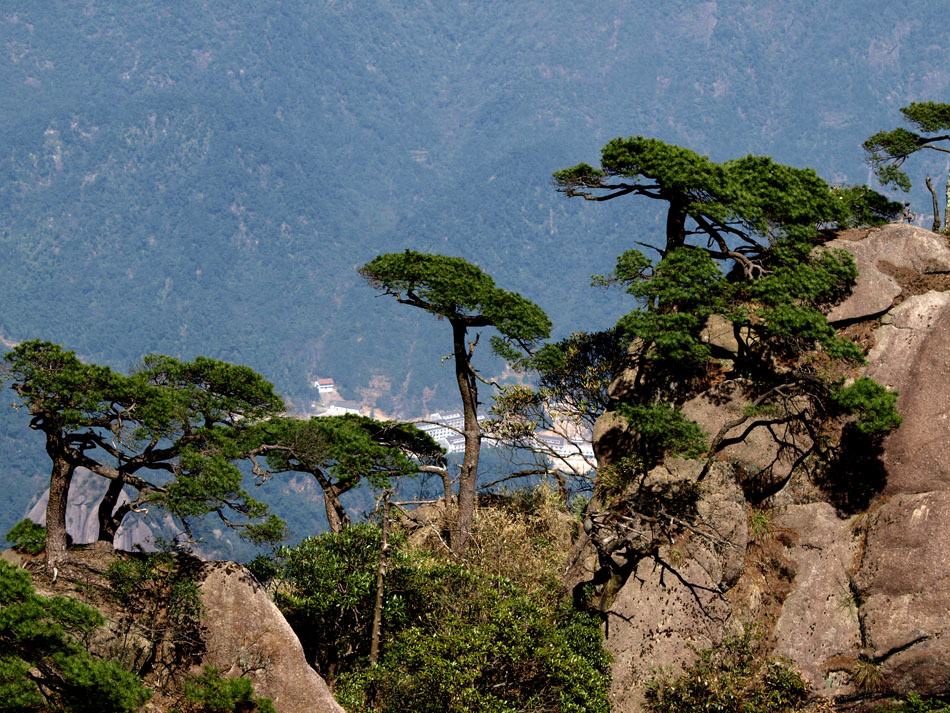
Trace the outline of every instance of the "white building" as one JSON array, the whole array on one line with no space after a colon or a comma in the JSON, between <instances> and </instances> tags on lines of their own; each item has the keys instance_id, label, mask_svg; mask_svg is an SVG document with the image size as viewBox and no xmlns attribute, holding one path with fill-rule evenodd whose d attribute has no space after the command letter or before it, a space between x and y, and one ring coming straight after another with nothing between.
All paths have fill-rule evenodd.
<instances>
[{"instance_id":1,"label":"white building","mask_svg":"<svg viewBox=\"0 0 950 713\"><path fill-rule=\"evenodd\" d=\"M332 378L318 378L312 382L312 387L318 390L319 395L335 393L336 389L334 382Z\"/></svg>"}]
</instances>

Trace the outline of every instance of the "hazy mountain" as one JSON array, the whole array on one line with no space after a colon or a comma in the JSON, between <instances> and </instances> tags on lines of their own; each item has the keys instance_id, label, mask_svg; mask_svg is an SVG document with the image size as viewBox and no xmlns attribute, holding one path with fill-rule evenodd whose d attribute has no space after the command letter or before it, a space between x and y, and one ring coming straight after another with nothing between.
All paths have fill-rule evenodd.
<instances>
[{"instance_id":1,"label":"hazy mountain","mask_svg":"<svg viewBox=\"0 0 950 713\"><path fill-rule=\"evenodd\" d=\"M42 338L62 343L86 357L124 369L148 352L210 356L250 364L298 400L307 395L307 373L329 376L351 397L375 376L385 407L420 408L423 388L435 389L432 401L452 399L451 383L438 358L449 349L444 324L376 297L354 270L378 253L412 248L463 255L549 311L559 334L611 324L623 308L622 298L588 288L589 274L610 270L614 257L637 240L649 241L656 217L621 201L596 206L562 198L550 186L551 171L582 161L596 162L600 145L615 135L645 134L689 146L720 160L753 152L816 169L831 181L866 182L860 143L871 132L897 124L898 107L914 100L946 98L949 76L942 8L937 3L729 1L717 2L408 2L281 1L256 10L239 4L8 0L0 12L0 256L0 336L10 340ZM3 414L4 481L46 469L38 438L17 441L27 424L23 414ZM0 529L10 521L13 504L0 517ZM928 203L917 195L914 208L925 213Z\"/></svg>"}]
</instances>

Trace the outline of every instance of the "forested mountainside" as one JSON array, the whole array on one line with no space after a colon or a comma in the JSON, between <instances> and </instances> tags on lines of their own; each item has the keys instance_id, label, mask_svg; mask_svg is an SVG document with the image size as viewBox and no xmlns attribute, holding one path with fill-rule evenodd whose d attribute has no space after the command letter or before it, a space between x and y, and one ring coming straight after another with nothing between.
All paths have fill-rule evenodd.
<instances>
[{"instance_id":1,"label":"forested mountainside","mask_svg":"<svg viewBox=\"0 0 950 713\"><path fill-rule=\"evenodd\" d=\"M864 183L868 177L859 143L872 132L894 124L897 107L915 99L940 98L948 86L947 39L931 3L752 2L662 3L608 1L582 7L565 2L419 4L280 1L263 10L236 5L143 2L122 6L91 0L39 4L10 0L0 13L0 127L0 244L5 278L0 286L0 334L5 340L50 339L90 359L124 369L149 352L209 356L252 365L292 399L306 395L308 373L331 377L351 396L375 379L379 407L399 410L452 403L450 374L438 368L446 337L436 324L379 301L354 270L379 253L407 248L465 256L548 311L559 334L611 325L622 310L618 297L587 288L590 273L604 273L633 241L653 242L659 218L609 204L586 210L551 189L551 172L595 155L604 141L615 135L657 136L723 160L752 152L815 169L828 180ZM3 411L3 477L26 489L25 459L45 470L39 441L24 435L24 419ZM927 202L915 193L915 210L926 212ZM23 511L4 515L10 525Z\"/></svg>"}]
</instances>

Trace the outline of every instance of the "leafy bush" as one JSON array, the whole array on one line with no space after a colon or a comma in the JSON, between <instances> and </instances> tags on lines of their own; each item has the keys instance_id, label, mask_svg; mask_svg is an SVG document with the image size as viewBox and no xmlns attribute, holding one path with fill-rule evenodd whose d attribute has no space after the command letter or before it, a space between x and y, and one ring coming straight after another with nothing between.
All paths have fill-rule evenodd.
<instances>
[{"instance_id":1,"label":"leafy bush","mask_svg":"<svg viewBox=\"0 0 950 713\"><path fill-rule=\"evenodd\" d=\"M687 458L696 458L706 450L706 434L699 425L685 417L679 408L668 403L657 403L645 405L628 403L620 403L617 408L618 413L628 422L635 437L635 442L632 448L633 454L640 462L645 473L660 463L665 456L681 456Z\"/></svg>"},{"instance_id":2,"label":"leafy bush","mask_svg":"<svg viewBox=\"0 0 950 713\"><path fill-rule=\"evenodd\" d=\"M707 713L712 710L721 713L789 713L803 709L808 696L808 684L789 662L784 660L757 661L754 649L754 636L748 628L743 634L728 638L716 646L699 651L697 661L675 678L667 673L654 677L648 684L646 691L647 707L654 713Z\"/></svg>"},{"instance_id":3,"label":"leafy bush","mask_svg":"<svg viewBox=\"0 0 950 713\"><path fill-rule=\"evenodd\" d=\"M75 713L131 713L139 709L150 695L138 678L115 662L95 658L86 651L83 640L104 622L98 611L78 601L63 597L43 597L36 593L25 571L0 560L0 711L36 711L63 710Z\"/></svg>"},{"instance_id":4,"label":"leafy bush","mask_svg":"<svg viewBox=\"0 0 950 713\"><path fill-rule=\"evenodd\" d=\"M242 677L232 678L223 678L218 668L210 666L205 666L202 674L186 680L183 686L186 698L195 705L190 708L189 712L202 713L277 713L270 699L255 696L253 686L250 680Z\"/></svg>"},{"instance_id":5,"label":"leafy bush","mask_svg":"<svg viewBox=\"0 0 950 713\"><path fill-rule=\"evenodd\" d=\"M340 678L337 691L344 706L354 712L396 713L401 711L474 713L540 711L605 712L610 709L607 699L608 657L600 646L599 622L593 616L564 610L554 613L522 594L518 587L503 578L486 576L456 564L439 564L425 569L425 584L439 605L390 637L377 667L360 668Z\"/></svg>"},{"instance_id":6,"label":"leafy bush","mask_svg":"<svg viewBox=\"0 0 950 713\"><path fill-rule=\"evenodd\" d=\"M46 528L28 519L23 519L6 533L6 540L11 542L14 550L32 555L38 555L44 551L46 538Z\"/></svg>"},{"instance_id":7,"label":"leafy bush","mask_svg":"<svg viewBox=\"0 0 950 713\"><path fill-rule=\"evenodd\" d=\"M368 661L380 533L375 527L364 524L309 539L280 553L276 600L308 650L328 676L342 703L349 711L607 711L608 658L602 646L598 620L560 607L548 588L529 590L503 577L490 575L475 566L443 561L423 551L410 549L399 532L391 538L383 608L383 634L378 665L370 667Z\"/></svg>"},{"instance_id":8,"label":"leafy bush","mask_svg":"<svg viewBox=\"0 0 950 713\"><path fill-rule=\"evenodd\" d=\"M161 552L135 555L130 558L113 560L105 572L110 585L109 595L119 606L120 612L114 624L123 635L116 640L123 644L112 653L133 671L141 667L162 668L195 661L203 645L200 631L202 611L198 587L181 561L173 553ZM142 641L148 642L147 647L142 649ZM159 651L165 651L164 655L156 657Z\"/></svg>"},{"instance_id":9,"label":"leafy bush","mask_svg":"<svg viewBox=\"0 0 950 713\"><path fill-rule=\"evenodd\" d=\"M376 589L376 569L380 550L381 534L378 528L364 523L346 527L340 532L307 538L294 547L282 547L278 552L275 597L276 603L297 633L307 655L324 676L332 679L337 671L368 655L370 643L370 633ZM402 581L413 574L404 567L397 534L394 541L387 584L389 594L384 604L384 616L389 626L403 624L406 619L406 597Z\"/></svg>"}]
</instances>

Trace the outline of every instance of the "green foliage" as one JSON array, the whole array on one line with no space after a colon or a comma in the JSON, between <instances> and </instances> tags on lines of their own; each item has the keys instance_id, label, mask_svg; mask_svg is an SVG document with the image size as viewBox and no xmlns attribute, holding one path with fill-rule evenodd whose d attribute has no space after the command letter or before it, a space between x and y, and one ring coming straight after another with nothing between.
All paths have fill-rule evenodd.
<instances>
[{"instance_id":1,"label":"green foliage","mask_svg":"<svg viewBox=\"0 0 950 713\"><path fill-rule=\"evenodd\" d=\"M218 668L206 665L202 673L185 681L183 687L187 699L194 704L187 713L277 713L270 699L255 696L253 686L250 680L242 677L232 678L223 678Z\"/></svg>"},{"instance_id":2,"label":"green foliage","mask_svg":"<svg viewBox=\"0 0 950 713\"><path fill-rule=\"evenodd\" d=\"M427 254L407 250L402 253L393 253L377 256L374 260L360 268L359 272L376 289L396 296L400 301L420 307L433 314L451 320L460 319L472 326L493 326L502 336L502 341L495 346L504 353L512 344L529 345L549 335L551 323L546 314L536 305L519 295L496 287L492 278L477 267L462 258Z\"/></svg>"},{"instance_id":3,"label":"green foliage","mask_svg":"<svg viewBox=\"0 0 950 713\"><path fill-rule=\"evenodd\" d=\"M616 278L627 285L626 291L638 298L643 306L620 319L616 327L630 339L638 339L648 346L645 351L649 359L666 364L676 364L679 369L702 362L709 357L709 347L700 340L699 333L711 313L722 310L722 292L725 284L721 272L705 250L687 247L669 251L649 274L645 267L632 274L625 270L631 253L625 253L618 261Z\"/></svg>"},{"instance_id":4,"label":"green foliage","mask_svg":"<svg viewBox=\"0 0 950 713\"><path fill-rule=\"evenodd\" d=\"M6 537L7 541L11 542L14 550L33 555L39 555L45 548L46 528L28 519L23 519L7 532Z\"/></svg>"},{"instance_id":5,"label":"green foliage","mask_svg":"<svg viewBox=\"0 0 950 713\"><path fill-rule=\"evenodd\" d=\"M425 570L427 592L438 597L439 607L426 618L392 635L377 667L358 670L341 678L338 688L341 701L349 710L391 712L410 710L424 712L567 711L609 711L606 693L608 657L601 647L597 620L587 614L553 615L520 593L514 585L500 578L486 577L457 565L439 565ZM454 592L454 597L437 596L442 592Z\"/></svg>"},{"instance_id":6,"label":"green foliage","mask_svg":"<svg viewBox=\"0 0 950 713\"><path fill-rule=\"evenodd\" d=\"M921 149L925 148L946 152L950 151L944 146L938 145L950 138L948 135L927 136L899 127L890 131L879 131L868 138L862 145L867 155L867 160L874 168L875 174L882 185L893 185L905 192L910 190L911 182L906 173L900 169L906 159ZM930 102L916 102L900 109L905 119L924 134L930 134L950 129L950 104L945 104Z\"/></svg>"},{"instance_id":7,"label":"green foliage","mask_svg":"<svg viewBox=\"0 0 950 713\"><path fill-rule=\"evenodd\" d=\"M31 415L55 419L55 425L64 429L85 427L91 419L108 418L112 403L129 403L131 387L128 381L107 367L83 364L72 351L63 350L59 345L41 341L26 341L5 355L0 382L13 388L29 408Z\"/></svg>"},{"instance_id":8,"label":"green foliage","mask_svg":"<svg viewBox=\"0 0 950 713\"><path fill-rule=\"evenodd\" d=\"M750 511L748 521L749 535L753 542L761 544L768 540L772 535L774 527L771 512L767 510L757 508Z\"/></svg>"},{"instance_id":9,"label":"green foliage","mask_svg":"<svg viewBox=\"0 0 950 713\"><path fill-rule=\"evenodd\" d=\"M102 616L89 606L65 597L45 597L37 595L26 572L0 560L0 699L0 711L29 711L62 710L77 713L131 713L139 709L150 696L140 680L114 662L95 658L86 651L85 640L103 621Z\"/></svg>"},{"instance_id":10,"label":"green foliage","mask_svg":"<svg viewBox=\"0 0 950 713\"><path fill-rule=\"evenodd\" d=\"M117 629L125 635L119 639L123 644L114 654L133 672L141 667L159 668L173 664L165 657L156 657L156 652L162 647L175 653L176 663L193 663L202 646L201 629L202 608L199 590L188 569L175 554L169 552L142 553L112 560L106 571L106 577L110 585L109 594L120 613L115 622ZM147 642L145 649L139 648L142 641Z\"/></svg>"},{"instance_id":11,"label":"green foliage","mask_svg":"<svg viewBox=\"0 0 950 713\"><path fill-rule=\"evenodd\" d=\"M875 691L881 684L884 679L884 674L880 665L870 660L862 658L857 661L852 667L850 671L851 679L858 690L867 693Z\"/></svg>"},{"instance_id":12,"label":"green foliage","mask_svg":"<svg viewBox=\"0 0 950 713\"><path fill-rule=\"evenodd\" d=\"M896 409L897 393L887 389L868 377L860 377L850 386L839 389L833 396L835 403L848 413L859 415L854 425L861 434L868 436L884 435L901 425L902 419Z\"/></svg>"},{"instance_id":13,"label":"green foliage","mask_svg":"<svg viewBox=\"0 0 950 713\"><path fill-rule=\"evenodd\" d=\"M595 420L607 407L609 400L608 390L611 382L619 375L627 362L627 340L617 328L590 333L578 332L558 342L546 344L533 355L517 365L520 370L532 370L538 375L538 393L551 408L561 413L566 413L592 427Z\"/></svg>"},{"instance_id":14,"label":"green foliage","mask_svg":"<svg viewBox=\"0 0 950 713\"><path fill-rule=\"evenodd\" d=\"M431 437L411 424L375 420L355 413L335 416L304 419L288 417L276 417L260 423L246 434L243 445L253 464L253 473L264 480L277 472L301 472L313 475L323 492L327 519L332 529L338 529L349 520L339 497L363 483L376 487L388 487L393 478L418 474L421 465L441 464L445 452ZM274 523L275 534L279 534L282 524ZM266 467L259 461L262 455L266 461Z\"/></svg>"},{"instance_id":15,"label":"green foliage","mask_svg":"<svg viewBox=\"0 0 950 713\"><path fill-rule=\"evenodd\" d=\"M354 525L338 533L313 538L280 552L276 600L308 649L335 682L336 694L348 711L548 711L606 711L607 660L596 619L554 607L550 598L533 599L512 582L454 563L440 562L421 552L409 550L398 534L391 540L384 598L382 655L376 668L367 666L380 532L370 525Z\"/></svg>"},{"instance_id":16,"label":"green foliage","mask_svg":"<svg viewBox=\"0 0 950 713\"><path fill-rule=\"evenodd\" d=\"M617 411L630 425L631 432L635 435L635 441L631 449L645 473L660 463L667 456L680 456L686 458L696 458L705 452L707 435L699 425L686 418L678 407L668 403L660 403L651 404L620 403L617 407Z\"/></svg>"},{"instance_id":17,"label":"green foliage","mask_svg":"<svg viewBox=\"0 0 950 713\"><path fill-rule=\"evenodd\" d=\"M751 156L719 164L689 149L653 139L637 137L611 139L603 148L601 156L602 171L597 173L584 165L556 173L554 178L567 195L592 195L590 191L607 191L600 199L630 194L662 200L670 203L670 217L667 227L667 250L682 244L685 217L689 216L697 225L699 233L710 236L725 250L725 237L739 238L751 252L763 252L771 238L785 235L797 228L839 223L848 220L848 213L823 180L811 169L800 169L775 163L769 157ZM620 183L608 183L611 178L620 178Z\"/></svg>"},{"instance_id":18,"label":"green foliage","mask_svg":"<svg viewBox=\"0 0 950 713\"><path fill-rule=\"evenodd\" d=\"M934 699L925 699L913 692L908 694L904 700L879 705L874 708L874 713L950 713L950 704Z\"/></svg>"},{"instance_id":19,"label":"green foliage","mask_svg":"<svg viewBox=\"0 0 950 713\"><path fill-rule=\"evenodd\" d=\"M835 186L833 190L835 195L845 206L846 211L849 217L841 223L840 227L872 226L895 221L907 210L907 204L890 200L881 194L863 185L856 186Z\"/></svg>"},{"instance_id":20,"label":"green foliage","mask_svg":"<svg viewBox=\"0 0 950 713\"><path fill-rule=\"evenodd\" d=\"M259 448L266 456L269 470L276 472L295 471L320 474L329 481L353 487L364 477L372 486L381 487L389 484L389 478L417 472L419 462L433 462L443 456L443 449L428 435L411 424L377 420L355 414L306 419L274 418L260 424L248 437L248 442Z\"/></svg>"},{"instance_id":21,"label":"green foliage","mask_svg":"<svg viewBox=\"0 0 950 713\"><path fill-rule=\"evenodd\" d=\"M853 257L845 251L817 251L806 241L784 238L773 245L767 264L769 272L757 280L733 286L732 302L736 305L733 320L756 336L750 340L750 354L762 364L775 357L788 357L807 351L816 343L822 345L831 357L854 363L863 363L863 353L853 344L837 335L821 311L822 307L835 302L847 293L857 276L857 270Z\"/></svg>"},{"instance_id":22,"label":"green foliage","mask_svg":"<svg viewBox=\"0 0 950 713\"><path fill-rule=\"evenodd\" d=\"M932 133L943 130L950 130L950 104L931 102L916 102L900 109L906 120L918 127L921 131Z\"/></svg>"},{"instance_id":23,"label":"green foliage","mask_svg":"<svg viewBox=\"0 0 950 713\"><path fill-rule=\"evenodd\" d=\"M306 538L298 546L282 548L278 551L275 600L287 619L296 630L309 659L319 663L325 672L332 672L360 657L368 655L370 642L369 638L376 588L376 572L381 537L379 529L369 524L354 524L339 532ZM407 616L405 594L400 593L400 577L412 575L403 566L403 558L396 544L391 554L387 584L389 594L383 606L388 627L403 624Z\"/></svg>"},{"instance_id":24,"label":"green foliage","mask_svg":"<svg viewBox=\"0 0 950 713\"><path fill-rule=\"evenodd\" d=\"M778 164L767 157L751 156L719 164L688 149L640 136L609 141L602 149L600 172L583 165L554 174L562 193L599 201L634 195L667 204L665 244L655 265L639 250L628 250L619 257L613 274L595 278L595 283L620 285L637 299L637 307L618 321L617 329L630 343L630 358L616 411L629 422L629 460L622 469L599 474L615 489L625 484L619 472L645 473L669 455L697 457L706 449L705 434L676 408L727 371L750 378L764 389L779 387L786 398L796 395L813 407L802 411L801 419L813 419L815 413L835 414L837 408L858 408L851 393L840 400L832 374L865 362L861 347L839 336L825 316L826 310L846 296L858 274L854 259L845 251L820 249L823 229L875 224L892 217L903 207L862 186L833 189L813 171ZM885 429L893 423L886 398L866 396L857 428ZM717 329L731 325L737 349L719 346L721 362L713 361L713 349L704 331L713 316L718 316Z\"/></svg>"},{"instance_id":25,"label":"green foliage","mask_svg":"<svg viewBox=\"0 0 950 713\"><path fill-rule=\"evenodd\" d=\"M266 506L252 498L243 487L243 475L234 461L243 457L239 436L258 421L282 411L284 403L271 384L250 368L201 357L187 363L165 355L146 355L139 369L127 377L106 367L85 364L72 352L48 342L28 340L4 355L2 381L13 389L30 411L32 428L45 433L48 453L56 461L85 466L94 472L115 481L123 481L138 490L138 501L159 504L180 520L216 513L226 520L224 511L231 510L251 519L266 516ZM258 540L282 535L278 522L271 520L246 532Z\"/></svg>"},{"instance_id":26,"label":"green foliage","mask_svg":"<svg viewBox=\"0 0 950 713\"><path fill-rule=\"evenodd\" d=\"M647 683L646 700L648 709L654 713L706 713L713 711L724 713L790 713L804 709L810 687L790 662L783 660L760 661L755 655L754 636L747 629L743 634L727 638L717 645L697 652L697 660L676 677L663 672Z\"/></svg>"}]
</instances>

